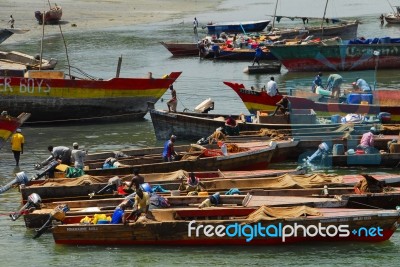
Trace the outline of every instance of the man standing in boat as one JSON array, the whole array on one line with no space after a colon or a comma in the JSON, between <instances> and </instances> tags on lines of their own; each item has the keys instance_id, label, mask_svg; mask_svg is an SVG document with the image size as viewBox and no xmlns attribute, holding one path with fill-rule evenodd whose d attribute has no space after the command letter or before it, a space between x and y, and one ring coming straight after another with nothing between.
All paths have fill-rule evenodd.
<instances>
[{"instance_id":1,"label":"man standing in boat","mask_svg":"<svg viewBox=\"0 0 400 267\"><path fill-rule=\"evenodd\" d=\"M79 146L77 142L74 142L73 145L73 149L71 152L71 161L74 165L75 168L84 170L84 163L86 156L86 151L79 149Z\"/></svg>"},{"instance_id":2,"label":"man standing in boat","mask_svg":"<svg viewBox=\"0 0 400 267\"><path fill-rule=\"evenodd\" d=\"M321 78L323 74L321 73L323 72L319 72L317 76L315 78L312 85L312 92L315 93L316 93L316 91L317 87L321 87L323 88L322 80Z\"/></svg>"},{"instance_id":3,"label":"man standing in boat","mask_svg":"<svg viewBox=\"0 0 400 267\"><path fill-rule=\"evenodd\" d=\"M167 107L168 105L169 112L176 112L177 102L177 96L176 91L173 86L172 83L169 87L169 88L171 92L171 98L167 103Z\"/></svg>"},{"instance_id":4,"label":"man standing in boat","mask_svg":"<svg viewBox=\"0 0 400 267\"><path fill-rule=\"evenodd\" d=\"M176 139L176 135L172 135L169 140L166 141L164 145L164 149L162 155L164 163L165 162L172 162L175 158L177 155L177 154L174 149L174 143Z\"/></svg>"},{"instance_id":5,"label":"man standing in boat","mask_svg":"<svg viewBox=\"0 0 400 267\"><path fill-rule=\"evenodd\" d=\"M253 67L255 63L257 63L259 67L260 65L259 59L260 60L262 56L262 50L260 45L259 44L255 50L255 55L252 65Z\"/></svg>"},{"instance_id":6,"label":"man standing in boat","mask_svg":"<svg viewBox=\"0 0 400 267\"><path fill-rule=\"evenodd\" d=\"M339 98L340 94L340 87L343 82L343 79L341 75L337 74L332 74L328 77L327 84L327 90L331 91L331 93L332 97L337 98Z\"/></svg>"},{"instance_id":7,"label":"man standing in boat","mask_svg":"<svg viewBox=\"0 0 400 267\"><path fill-rule=\"evenodd\" d=\"M128 187L128 190L132 188L133 185L134 187L136 192L139 189L140 185L144 183L144 177L139 174L139 168L135 168L133 171L133 175L134 174L130 184Z\"/></svg>"}]
</instances>

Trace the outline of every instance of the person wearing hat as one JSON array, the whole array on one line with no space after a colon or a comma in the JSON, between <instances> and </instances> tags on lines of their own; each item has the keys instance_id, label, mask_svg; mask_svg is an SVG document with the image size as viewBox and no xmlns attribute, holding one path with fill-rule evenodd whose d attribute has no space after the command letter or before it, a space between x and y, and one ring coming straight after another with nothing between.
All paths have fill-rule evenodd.
<instances>
[{"instance_id":1,"label":"person wearing hat","mask_svg":"<svg viewBox=\"0 0 400 267\"><path fill-rule=\"evenodd\" d=\"M84 167L84 163L86 156L86 152L83 150L79 149L79 146L77 142L74 142L73 145L73 149L71 152L71 163L73 163L75 168L82 169L83 171Z\"/></svg>"},{"instance_id":2,"label":"person wearing hat","mask_svg":"<svg viewBox=\"0 0 400 267\"><path fill-rule=\"evenodd\" d=\"M165 162L172 162L175 158L177 155L177 154L174 149L174 142L176 141L176 137L175 135L171 135L170 139L166 141L164 145L164 149L162 155L164 163Z\"/></svg>"},{"instance_id":3,"label":"person wearing hat","mask_svg":"<svg viewBox=\"0 0 400 267\"><path fill-rule=\"evenodd\" d=\"M321 78L323 74L321 73L323 72L319 72L318 74L313 81L312 86L312 92L315 93L316 93L316 91L317 87L321 87L323 88L322 80Z\"/></svg>"},{"instance_id":4,"label":"person wearing hat","mask_svg":"<svg viewBox=\"0 0 400 267\"><path fill-rule=\"evenodd\" d=\"M364 152L368 154L372 153L376 150L374 147L374 134L376 133L376 129L375 127L371 127L369 131L363 134L359 144L357 147L357 149L361 149L365 151Z\"/></svg>"},{"instance_id":5,"label":"person wearing hat","mask_svg":"<svg viewBox=\"0 0 400 267\"><path fill-rule=\"evenodd\" d=\"M360 90L365 93L371 93L371 88L369 84L363 79L359 78L356 78L355 82L353 84L353 88L357 90Z\"/></svg>"},{"instance_id":6,"label":"person wearing hat","mask_svg":"<svg viewBox=\"0 0 400 267\"><path fill-rule=\"evenodd\" d=\"M11 138L11 147L14 157L16 164L16 166L19 166L20 156L22 153L23 155L24 141L25 143L24 137L21 132L22 132L20 128L18 128Z\"/></svg>"}]
</instances>

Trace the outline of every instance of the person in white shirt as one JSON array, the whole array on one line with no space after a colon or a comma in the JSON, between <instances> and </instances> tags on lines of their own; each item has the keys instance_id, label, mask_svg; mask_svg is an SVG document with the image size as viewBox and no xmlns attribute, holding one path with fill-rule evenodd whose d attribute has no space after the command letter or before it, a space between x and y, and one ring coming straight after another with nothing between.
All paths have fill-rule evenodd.
<instances>
[{"instance_id":1,"label":"person in white shirt","mask_svg":"<svg viewBox=\"0 0 400 267\"><path fill-rule=\"evenodd\" d=\"M74 165L75 168L83 169L84 167L84 163L86 156L86 151L79 149L79 146L77 142L73 143L73 149L71 153L71 161Z\"/></svg>"},{"instance_id":2,"label":"person in white shirt","mask_svg":"<svg viewBox=\"0 0 400 267\"><path fill-rule=\"evenodd\" d=\"M274 77L271 77L269 82L267 84L267 93L270 97L271 96L279 95L281 93L279 93L277 84L274 80Z\"/></svg>"}]
</instances>

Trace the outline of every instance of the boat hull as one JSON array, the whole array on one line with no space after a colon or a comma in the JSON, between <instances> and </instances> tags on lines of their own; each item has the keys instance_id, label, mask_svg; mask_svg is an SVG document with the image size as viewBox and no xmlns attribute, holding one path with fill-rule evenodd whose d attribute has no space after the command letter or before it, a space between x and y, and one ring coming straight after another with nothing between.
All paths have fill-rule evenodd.
<instances>
[{"instance_id":1,"label":"boat hull","mask_svg":"<svg viewBox=\"0 0 400 267\"><path fill-rule=\"evenodd\" d=\"M173 43L159 42L174 56L199 56L199 51L198 47L196 43Z\"/></svg>"},{"instance_id":2,"label":"boat hull","mask_svg":"<svg viewBox=\"0 0 400 267\"><path fill-rule=\"evenodd\" d=\"M17 129L18 128L30 117L30 114L26 113L21 113L18 117L14 118L7 115L3 116L4 115L0 115L0 149L4 146L6 142Z\"/></svg>"},{"instance_id":3,"label":"boat hull","mask_svg":"<svg viewBox=\"0 0 400 267\"><path fill-rule=\"evenodd\" d=\"M380 69L396 69L400 67L400 62L398 59L400 55L400 44L396 43L380 44L355 44L321 45L317 44L303 45L288 45L274 46L270 47L271 53L274 54L289 71L338 71L361 70L373 70L377 67ZM379 57L374 55L375 50L379 52Z\"/></svg>"},{"instance_id":4,"label":"boat hull","mask_svg":"<svg viewBox=\"0 0 400 267\"><path fill-rule=\"evenodd\" d=\"M256 21L246 22L238 23L240 22L226 23L219 23L208 25L206 25L209 34L219 34L222 32L228 33L259 32L263 31L267 26L270 22L269 20L264 20L260 21Z\"/></svg>"},{"instance_id":5,"label":"boat hull","mask_svg":"<svg viewBox=\"0 0 400 267\"><path fill-rule=\"evenodd\" d=\"M11 114L21 111L32 113L30 123L78 122L99 121L127 121L133 119L142 119L147 112L147 101L153 102L158 100L166 91L171 84L179 77L180 72L175 73L171 73L169 77L165 79L133 78L115 78L108 80L79 80L59 79L4 77L0 77L0 106Z\"/></svg>"}]
</instances>

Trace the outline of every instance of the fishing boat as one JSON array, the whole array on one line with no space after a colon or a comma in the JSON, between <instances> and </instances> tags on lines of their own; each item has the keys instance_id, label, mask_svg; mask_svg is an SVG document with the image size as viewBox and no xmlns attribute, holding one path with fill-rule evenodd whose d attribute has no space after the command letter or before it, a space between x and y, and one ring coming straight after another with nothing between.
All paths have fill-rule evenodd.
<instances>
[{"instance_id":1,"label":"fishing boat","mask_svg":"<svg viewBox=\"0 0 400 267\"><path fill-rule=\"evenodd\" d=\"M27 70L50 70L54 69L57 63L57 60L52 58L49 60L44 59L40 60L40 56L33 56L19 52L15 51L5 52L7 51L0 51L0 70L1 76L16 76L19 74L14 70L23 70L18 73L23 77ZM15 75L11 75L10 72L14 71Z\"/></svg>"},{"instance_id":2,"label":"fishing boat","mask_svg":"<svg viewBox=\"0 0 400 267\"><path fill-rule=\"evenodd\" d=\"M384 16L384 20L385 19L387 23L392 24L400 24L400 6L394 6L396 9L396 11L395 11L392 6L393 12L394 13L389 13Z\"/></svg>"},{"instance_id":3,"label":"fishing boat","mask_svg":"<svg viewBox=\"0 0 400 267\"><path fill-rule=\"evenodd\" d=\"M187 43L169 42L159 42L174 56L198 56L199 54L199 49L197 44L195 43Z\"/></svg>"},{"instance_id":4,"label":"fishing boat","mask_svg":"<svg viewBox=\"0 0 400 267\"><path fill-rule=\"evenodd\" d=\"M387 210L326 208L316 209L302 206L292 207L269 207L264 206L246 215L235 216L236 209L230 209L230 219L206 219L210 213L207 209L194 212L189 211L159 210L153 212L153 218L140 222L124 224L115 224L87 225L79 224L57 225L52 228L52 233L56 244L81 245L196 245L271 245L309 242L340 241L356 242L354 241L375 242L388 240L392 236L398 225L399 212L395 210ZM241 231L244 226L248 228L261 227L268 230L257 236L246 231L240 236L226 229L235 227L236 231ZM296 229L296 233L280 235L282 227ZM318 227L329 230L323 233L308 235L308 231L314 230ZM209 229L223 229L217 235L212 230L206 234L200 227L205 227ZM367 229L373 229L375 234L370 235Z\"/></svg>"},{"instance_id":5,"label":"fishing boat","mask_svg":"<svg viewBox=\"0 0 400 267\"><path fill-rule=\"evenodd\" d=\"M3 111L0 116L0 149L4 146L6 142L17 129L18 128L30 117L30 113L22 113L17 117L10 116L8 112L7 111Z\"/></svg>"},{"instance_id":6,"label":"fishing boat","mask_svg":"<svg viewBox=\"0 0 400 267\"><path fill-rule=\"evenodd\" d=\"M393 168L399 167L400 159L400 153L379 153L367 154L363 153L359 154L355 151L357 153L351 154L348 153L344 155L329 155L320 162L324 166L345 166L343 167L352 166L377 166Z\"/></svg>"},{"instance_id":7,"label":"fishing boat","mask_svg":"<svg viewBox=\"0 0 400 267\"><path fill-rule=\"evenodd\" d=\"M0 76L0 106L11 113L15 113L21 110L32 114L30 123L46 123L69 122L76 123L100 121L127 121L133 119L142 119L147 112L147 101L157 101L167 90L170 85L180 76L181 72L173 72L161 78L150 77L142 78L125 78L117 77L105 80L92 77L80 78L69 74L69 78L63 71L41 70L28 70L24 77Z\"/></svg>"},{"instance_id":8,"label":"fishing boat","mask_svg":"<svg viewBox=\"0 0 400 267\"><path fill-rule=\"evenodd\" d=\"M370 117L377 117L381 112L385 112L390 115L390 121L395 123L400 121L399 111L396 105L387 101L393 101L397 103L400 99L400 94L395 90L382 90L374 90L371 94L367 94L351 92L339 99L335 99L317 94L310 94L309 98L292 96L288 95L291 108L296 109L307 107L313 110L319 116L329 116L336 115L345 116L348 114L363 114ZM255 114L259 111L265 111L270 112L275 110L276 104L282 97L282 95L269 96L265 91L256 90L252 90L239 83L227 82L223 83L235 91L242 100L246 107L251 113ZM368 99L366 103L360 102Z\"/></svg>"},{"instance_id":9,"label":"fishing boat","mask_svg":"<svg viewBox=\"0 0 400 267\"><path fill-rule=\"evenodd\" d=\"M58 24L61 19L62 15L62 7L56 4L52 7L49 1L49 9L43 12L39 11L35 11L35 17L40 25L45 24Z\"/></svg>"},{"instance_id":10,"label":"fishing boat","mask_svg":"<svg viewBox=\"0 0 400 267\"><path fill-rule=\"evenodd\" d=\"M0 44L7 40L10 37L15 33L16 34L20 34L25 33L30 30L25 29L11 28L0 28Z\"/></svg>"},{"instance_id":11,"label":"fishing boat","mask_svg":"<svg viewBox=\"0 0 400 267\"><path fill-rule=\"evenodd\" d=\"M243 72L245 73L252 74L263 74L276 73L280 73L281 71L281 63L278 61L271 61L271 62L260 64L262 65L254 65L246 67Z\"/></svg>"},{"instance_id":12,"label":"fishing boat","mask_svg":"<svg viewBox=\"0 0 400 267\"><path fill-rule=\"evenodd\" d=\"M218 35L223 32L228 33L239 33L256 32L260 32L264 30L270 22L270 20L260 20L259 21L255 21L233 22L210 23L204 26L208 29L208 34L214 34Z\"/></svg>"},{"instance_id":13,"label":"fishing boat","mask_svg":"<svg viewBox=\"0 0 400 267\"><path fill-rule=\"evenodd\" d=\"M338 38L336 44L325 44L324 42L302 45L295 44L291 45L278 45L269 47L271 52L289 71L317 71L338 71L361 70L375 70L379 64L379 69L395 69L399 67L399 63L398 58L400 54L400 38L393 38L386 37L382 38L377 38L362 40L356 39L352 39L344 41Z\"/></svg>"}]
</instances>

